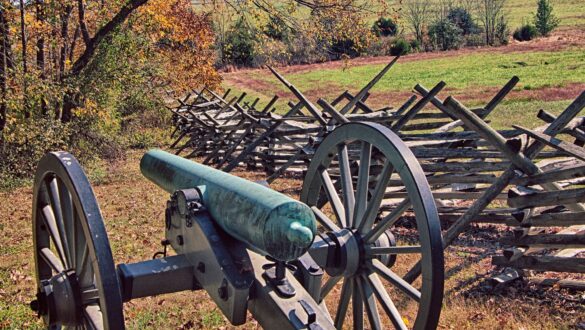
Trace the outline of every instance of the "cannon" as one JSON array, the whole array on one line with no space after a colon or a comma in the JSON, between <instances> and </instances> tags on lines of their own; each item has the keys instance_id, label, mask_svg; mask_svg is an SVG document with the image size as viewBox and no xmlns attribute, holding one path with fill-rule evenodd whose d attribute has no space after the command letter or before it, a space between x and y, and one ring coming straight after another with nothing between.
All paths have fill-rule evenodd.
<instances>
[{"instance_id":1,"label":"cannon","mask_svg":"<svg viewBox=\"0 0 585 330\"><path fill-rule=\"evenodd\" d=\"M157 253L153 259L135 263L115 265L101 213L89 182L75 158L67 152L51 152L41 159L34 180L32 214L37 295L31 306L49 327L72 327L103 329L124 329L123 303L138 298L189 290L204 290L231 324L244 324L248 311L265 329L340 329L350 327L361 329L368 324L371 329L404 328L427 329L437 327L442 304L444 273L442 238L436 207L423 171L413 154L393 132L380 124L353 122L338 126L320 142L305 176L299 202L267 187L159 150L151 150L142 157L140 168L145 177L170 194L162 224L165 228L164 252ZM414 264L420 265L421 276L415 280L404 280L404 273ZM175 254L167 253L167 245L173 249Z\"/></svg>"}]
</instances>

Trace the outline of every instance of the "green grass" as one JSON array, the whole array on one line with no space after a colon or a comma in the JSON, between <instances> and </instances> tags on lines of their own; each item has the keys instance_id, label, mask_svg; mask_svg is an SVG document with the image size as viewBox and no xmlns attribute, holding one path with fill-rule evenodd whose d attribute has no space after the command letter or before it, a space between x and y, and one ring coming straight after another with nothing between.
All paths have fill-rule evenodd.
<instances>
[{"instance_id":1,"label":"green grass","mask_svg":"<svg viewBox=\"0 0 585 330\"><path fill-rule=\"evenodd\" d=\"M553 12L560 20L560 28L564 27L585 26L585 3L581 0L550 0L553 7ZM512 30L519 26L525 21L532 22L535 11L536 13L537 4L537 0L508 0L506 7L509 24Z\"/></svg>"},{"instance_id":2,"label":"green grass","mask_svg":"<svg viewBox=\"0 0 585 330\"><path fill-rule=\"evenodd\" d=\"M484 52L454 57L447 57L424 60L397 63L371 91L407 91L418 83L431 87L442 80L448 83L447 87L459 89L479 87L501 86L514 75L520 76L521 80L519 86L529 86L533 88L556 86L562 86L567 83L576 82L581 83L585 82L585 50L576 48L560 52L485 53ZM346 89L355 90L359 89L382 69L383 64L350 67L311 71L286 75L287 79L302 91L318 87L333 86L338 87L335 92ZM248 76L253 79L268 82L274 86L278 86L276 90L286 90L274 77L263 72L255 71Z\"/></svg>"},{"instance_id":3,"label":"green grass","mask_svg":"<svg viewBox=\"0 0 585 330\"><path fill-rule=\"evenodd\" d=\"M503 101L488 118L492 127L496 129L510 129L512 124L517 124L529 128L533 128L544 125L546 124L537 118L536 116L539 110L542 109L555 115L560 114L571 102L571 100L556 101L528 100L514 100L510 101Z\"/></svg>"}]
</instances>

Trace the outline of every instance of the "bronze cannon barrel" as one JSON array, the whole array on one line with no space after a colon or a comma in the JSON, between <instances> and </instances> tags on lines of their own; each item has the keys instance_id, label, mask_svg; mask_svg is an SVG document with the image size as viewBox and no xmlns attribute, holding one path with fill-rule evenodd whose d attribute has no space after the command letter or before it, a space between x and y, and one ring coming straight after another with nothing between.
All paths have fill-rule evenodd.
<instances>
[{"instance_id":1,"label":"bronze cannon barrel","mask_svg":"<svg viewBox=\"0 0 585 330\"><path fill-rule=\"evenodd\" d=\"M203 203L216 223L227 233L246 244L252 249L262 254L284 261L296 259L308 250L316 232L316 222L312 210L306 205L261 185L160 150L151 150L144 155L140 163L140 169L144 176L169 193L182 189L199 187L202 195Z\"/></svg>"}]
</instances>

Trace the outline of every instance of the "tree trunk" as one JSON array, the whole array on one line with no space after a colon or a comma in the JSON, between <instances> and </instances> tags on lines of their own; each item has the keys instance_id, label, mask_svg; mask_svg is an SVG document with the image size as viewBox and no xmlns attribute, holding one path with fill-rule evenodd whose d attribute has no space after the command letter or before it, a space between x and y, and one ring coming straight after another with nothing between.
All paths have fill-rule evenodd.
<instances>
[{"instance_id":1,"label":"tree trunk","mask_svg":"<svg viewBox=\"0 0 585 330\"><path fill-rule=\"evenodd\" d=\"M25 10L24 1L20 0L21 35L22 50L23 72L23 102L25 118L29 118L30 115L27 91L27 76L28 70L27 65L26 42L27 44L25 29Z\"/></svg>"},{"instance_id":2,"label":"tree trunk","mask_svg":"<svg viewBox=\"0 0 585 330\"><path fill-rule=\"evenodd\" d=\"M37 41L37 50L36 61L37 67L40 73L40 79L44 82L46 78L45 71L45 40L43 34L43 30L39 34ZM36 18L41 26L44 24L45 17L44 12L44 0L37 0L36 5ZM47 105L45 97L41 97L41 111L42 115L47 115Z\"/></svg>"},{"instance_id":3,"label":"tree trunk","mask_svg":"<svg viewBox=\"0 0 585 330\"><path fill-rule=\"evenodd\" d=\"M6 101L7 89L8 53L7 49L9 45L8 33L9 31L5 16L5 9L3 6L0 10L0 154L4 145L4 129L6 125L7 107Z\"/></svg>"},{"instance_id":4,"label":"tree trunk","mask_svg":"<svg viewBox=\"0 0 585 330\"><path fill-rule=\"evenodd\" d=\"M74 63L70 71L64 79L69 78L74 78L81 74L83 70L91 60L95 54L100 44L111 36L111 33L124 23L130 14L139 7L147 2L149 0L129 0L110 21L101 27L86 45L85 51L83 53ZM69 122L72 117L72 110L76 107L81 105L82 98L77 91L68 91L64 96L61 117L61 122Z\"/></svg>"},{"instance_id":5,"label":"tree trunk","mask_svg":"<svg viewBox=\"0 0 585 330\"><path fill-rule=\"evenodd\" d=\"M61 28L60 35L61 33L62 43L61 48L59 56L59 79L62 80L64 76L65 69L66 63L66 58L68 50L69 42L68 38L69 32L69 21L73 8L72 6L68 5L64 8L64 12L61 15Z\"/></svg>"}]
</instances>

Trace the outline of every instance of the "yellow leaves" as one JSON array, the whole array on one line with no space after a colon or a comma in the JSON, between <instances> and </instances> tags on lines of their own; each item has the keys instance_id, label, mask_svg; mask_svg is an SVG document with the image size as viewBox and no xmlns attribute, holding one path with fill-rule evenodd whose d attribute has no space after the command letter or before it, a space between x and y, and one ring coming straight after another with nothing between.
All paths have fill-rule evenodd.
<instances>
[{"instance_id":1,"label":"yellow leaves","mask_svg":"<svg viewBox=\"0 0 585 330\"><path fill-rule=\"evenodd\" d=\"M86 99L85 102L84 107L77 107L73 110L73 114L77 117L83 118L84 117L88 117L92 116L99 115L99 111L96 102L90 99Z\"/></svg>"},{"instance_id":2,"label":"yellow leaves","mask_svg":"<svg viewBox=\"0 0 585 330\"><path fill-rule=\"evenodd\" d=\"M154 47L156 59L150 58L149 60L159 61L164 73L164 78L169 83L171 88L178 90L186 90L204 84L214 85L219 83L219 76L213 67L214 61L214 54L211 50L214 42L214 37L210 21L205 12L198 12L193 9L190 0L151 0L139 10L143 16L138 22L137 30L147 34L150 40L158 46Z\"/></svg>"}]
</instances>

